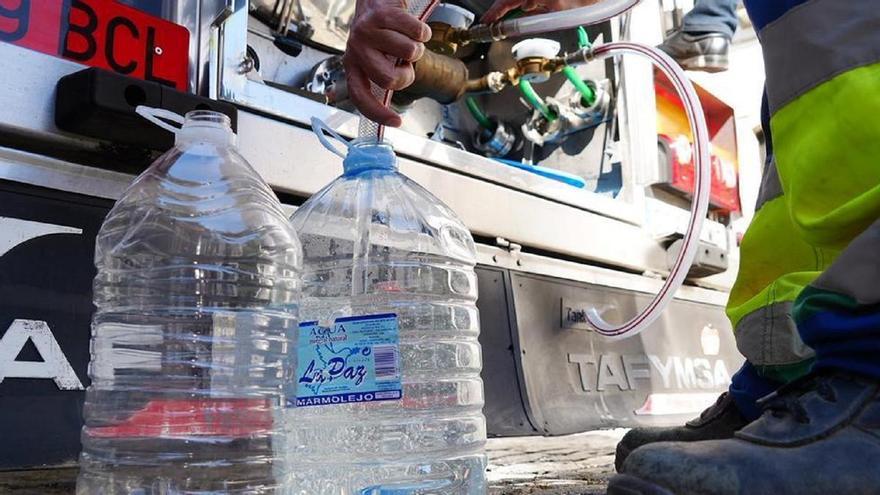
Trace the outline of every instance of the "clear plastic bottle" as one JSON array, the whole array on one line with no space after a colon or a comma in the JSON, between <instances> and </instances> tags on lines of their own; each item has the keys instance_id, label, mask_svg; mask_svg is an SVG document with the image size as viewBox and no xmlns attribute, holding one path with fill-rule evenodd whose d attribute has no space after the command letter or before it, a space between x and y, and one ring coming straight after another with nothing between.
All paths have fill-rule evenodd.
<instances>
[{"instance_id":1,"label":"clear plastic bottle","mask_svg":"<svg viewBox=\"0 0 880 495\"><path fill-rule=\"evenodd\" d=\"M174 145L129 187L107 217L96 239L94 299L97 309L93 319L89 386L86 396L78 494L258 494L278 492L280 439L276 418L283 402L282 386L296 332L302 254L300 244L272 190L236 151L229 118L216 112L198 111L188 114Z\"/></svg>"},{"instance_id":2,"label":"clear plastic bottle","mask_svg":"<svg viewBox=\"0 0 880 495\"><path fill-rule=\"evenodd\" d=\"M288 395L296 395L296 406L286 409L289 481L284 493L302 495L473 495L486 493L484 448L486 439L481 372L474 243L469 232L449 209L419 185L399 173L392 147L374 142L354 142L344 162L344 174L303 204L291 218L304 247L303 295L298 353L299 365Z\"/></svg>"}]
</instances>

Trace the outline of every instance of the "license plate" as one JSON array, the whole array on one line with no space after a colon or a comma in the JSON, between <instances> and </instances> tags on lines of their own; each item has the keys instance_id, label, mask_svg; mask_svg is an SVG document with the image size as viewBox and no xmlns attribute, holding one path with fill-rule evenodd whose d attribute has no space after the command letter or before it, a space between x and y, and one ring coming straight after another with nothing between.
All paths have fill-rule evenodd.
<instances>
[{"instance_id":1,"label":"license plate","mask_svg":"<svg viewBox=\"0 0 880 495\"><path fill-rule=\"evenodd\" d=\"M48 54L145 80L157 82L183 91L187 91L188 71L189 33L186 28L118 3L114 0L0 0L0 40Z\"/></svg>"}]
</instances>

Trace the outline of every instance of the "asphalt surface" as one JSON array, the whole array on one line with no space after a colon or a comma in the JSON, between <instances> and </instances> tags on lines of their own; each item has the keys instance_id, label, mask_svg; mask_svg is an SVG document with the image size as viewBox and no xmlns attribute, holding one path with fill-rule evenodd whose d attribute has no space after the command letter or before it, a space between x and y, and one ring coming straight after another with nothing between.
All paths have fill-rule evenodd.
<instances>
[{"instance_id":1,"label":"asphalt surface","mask_svg":"<svg viewBox=\"0 0 880 495\"><path fill-rule=\"evenodd\" d=\"M627 430L621 429L604 431L596 431L561 437L531 437L490 439L488 446L490 463L487 475L490 482L489 495L593 495L604 494L608 480L614 473L614 450L617 443Z\"/></svg>"},{"instance_id":2,"label":"asphalt surface","mask_svg":"<svg viewBox=\"0 0 880 495\"><path fill-rule=\"evenodd\" d=\"M607 481L614 472L613 463L615 445L627 430L596 431L562 437L539 437L495 438L489 440L487 449L490 461L487 476L490 483L489 495L593 495L604 494ZM68 468L11 472L0 472L0 495L68 495L74 492L77 469L72 466Z\"/></svg>"}]
</instances>

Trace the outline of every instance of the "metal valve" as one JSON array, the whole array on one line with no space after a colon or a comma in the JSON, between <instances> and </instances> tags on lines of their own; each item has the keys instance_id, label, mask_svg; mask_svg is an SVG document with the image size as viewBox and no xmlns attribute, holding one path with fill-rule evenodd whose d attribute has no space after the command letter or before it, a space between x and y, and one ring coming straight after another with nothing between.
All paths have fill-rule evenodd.
<instances>
[{"instance_id":1,"label":"metal valve","mask_svg":"<svg viewBox=\"0 0 880 495\"><path fill-rule=\"evenodd\" d=\"M491 119L495 129L491 131L484 128L477 130L474 136L474 147L489 157L503 157L509 154L515 147L517 140L515 133L511 128L502 122L493 119Z\"/></svg>"},{"instance_id":2,"label":"metal valve","mask_svg":"<svg viewBox=\"0 0 880 495\"><path fill-rule=\"evenodd\" d=\"M521 79L534 83L540 83L548 80L554 69L552 61L556 59L561 47L557 41L540 38L532 38L518 42L511 48L511 52L516 62L518 72Z\"/></svg>"},{"instance_id":3,"label":"metal valve","mask_svg":"<svg viewBox=\"0 0 880 495\"><path fill-rule=\"evenodd\" d=\"M571 134L597 125L606 119L610 105L610 94L607 90L608 82L584 81L593 91L594 97L593 104L586 105L580 93L576 91L562 98L546 97L545 102L550 111L556 118L551 120L539 111L535 111L527 122L523 124L522 132L525 138L534 143L540 145L559 142Z\"/></svg>"}]
</instances>

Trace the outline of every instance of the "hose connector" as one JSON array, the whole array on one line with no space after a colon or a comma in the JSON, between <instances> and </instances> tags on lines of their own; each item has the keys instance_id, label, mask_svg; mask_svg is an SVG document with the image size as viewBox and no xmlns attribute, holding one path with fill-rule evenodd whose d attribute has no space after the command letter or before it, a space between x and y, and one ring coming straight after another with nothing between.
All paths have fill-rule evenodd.
<instances>
[{"instance_id":1,"label":"hose connector","mask_svg":"<svg viewBox=\"0 0 880 495\"><path fill-rule=\"evenodd\" d=\"M578 65L588 63L596 59L593 46L588 46L562 56L562 66L573 65Z\"/></svg>"},{"instance_id":2,"label":"hose connector","mask_svg":"<svg viewBox=\"0 0 880 495\"><path fill-rule=\"evenodd\" d=\"M471 93L498 93L507 87L510 82L511 76L505 72L490 72L480 78L468 80L466 86L466 92ZM516 76L514 69L514 78Z\"/></svg>"},{"instance_id":3,"label":"hose connector","mask_svg":"<svg viewBox=\"0 0 880 495\"><path fill-rule=\"evenodd\" d=\"M492 118L492 128L483 128L479 129L475 132L473 141L474 147L489 157L503 157L509 154L514 148L517 143L516 135L513 129L504 123Z\"/></svg>"},{"instance_id":4,"label":"hose connector","mask_svg":"<svg viewBox=\"0 0 880 495\"><path fill-rule=\"evenodd\" d=\"M471 42L478 43L488 43L505 39L509 36L505 31L503 22L499 22L492 24L480 24L469 29L462 35L461 39L463 43Z\"/></svg>"},{"instance_id":5,"label":"hose connector","mask_svg":"<svg viewBox=\"0 0 880 495\"><path fill-rule=\"evenodd\" d=\"M452 56L456 53L460 45L463 44L462 38L467 32L445 23L433 22L428 22L432 35L430 40L425 43L425 47L429 50L443 55Z\"/></svg>"}]
</instances>

